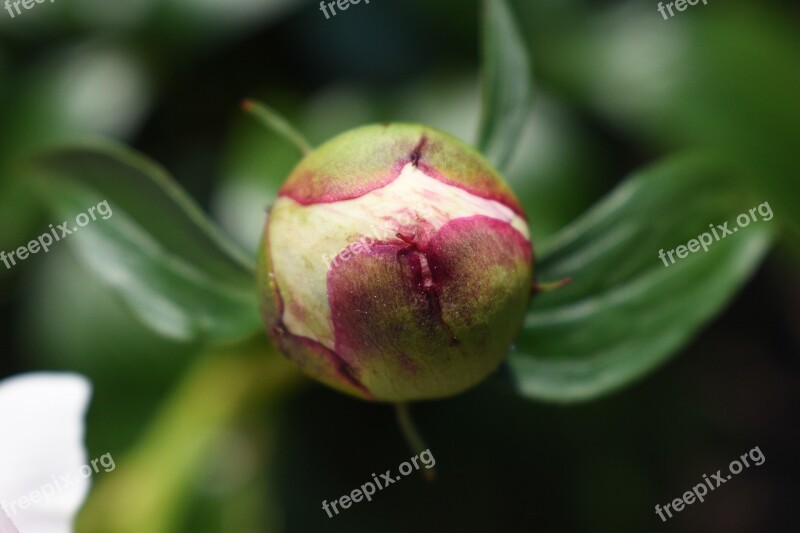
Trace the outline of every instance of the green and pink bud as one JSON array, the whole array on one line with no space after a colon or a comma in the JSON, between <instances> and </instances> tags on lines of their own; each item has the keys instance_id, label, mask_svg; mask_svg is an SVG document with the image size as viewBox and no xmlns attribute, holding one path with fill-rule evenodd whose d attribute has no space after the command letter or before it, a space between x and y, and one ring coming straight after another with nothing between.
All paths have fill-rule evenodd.
<instances>
[{"instance_id":1,"label":"green and pink bud","mask_svg":"<svg viewBox=\"0 0 800 533\"><path fill-rule=\"evenodd\" d=\"M379 401L409 401L449 396L468 389L486 378L502 361L522 323L529 300L532 281L533 253L526 220L521 205L499 175L478 153L447 134L418 125L396 124L358 128L336 137L303 159L285 182L269 214L259 257L258 273L262 312L269 334L283 352L312 377L335 388L362 398Z\"/></svg>"}]
</instances>

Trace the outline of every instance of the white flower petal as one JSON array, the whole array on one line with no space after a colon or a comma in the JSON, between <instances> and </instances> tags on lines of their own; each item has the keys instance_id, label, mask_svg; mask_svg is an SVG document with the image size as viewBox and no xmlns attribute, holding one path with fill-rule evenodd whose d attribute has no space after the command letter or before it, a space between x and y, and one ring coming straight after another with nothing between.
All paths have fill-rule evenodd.
<instances>
[{"instance_id":1,"label":"white flower petal","mask_svg":"<svg viewBox=\"0 0 800 533\"><path fill-rule=\"evenodd\" d=\"M0 382L0 483L0 504L21 533L70 533L75 515L86 497L90 484L88 479L80 475L81 467L87 464L87 455L84 445L84 418L91 391L90 383L84 377L68 374L28 374ZM2 518L0 518L0 533L4 532Z\"/></svg>"},{"instance_id":2,"label":"white flower petal","mask_svg":"<svg viewBox=\"0 0 800 533\"><path fill-rule=\"evenodd\" d=\"M10 519L5 513L1 507L0 510L0 533L19 533L18 531Z\"/></svg>"}]
</instances>

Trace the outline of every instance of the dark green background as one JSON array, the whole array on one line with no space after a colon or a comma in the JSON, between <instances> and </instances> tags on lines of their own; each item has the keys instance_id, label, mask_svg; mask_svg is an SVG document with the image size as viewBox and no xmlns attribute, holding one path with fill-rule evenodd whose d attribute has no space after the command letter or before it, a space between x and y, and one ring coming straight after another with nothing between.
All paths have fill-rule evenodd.
<instances>
[{"instance_id":1,"label":"dark green background","mask_svg":"<svg viewBox=\"0 0 800 533\"><path fill-rule=\"evenodd\" d=\"M800 409L798 234L800 111L800 13L795 2L708 2L663 22L653 2L540 1L511 2L530 49L536 80L535 112L508 177L527 207L536 244L566 224L634 169L683 147L716 149L745 171L748 182L787 224L773 253L732 305L676 358L655 373L609 397L574 406L554 406L518 398L501 374L460 397L414 406L418 423L437 461L438 482L409 477L329 520L320 503L344 494L410 457L388 407L362 403L313 385L296 392L277 413L255 413L221 446L220 461L198 474L185 531L479 532L488 531L791 531L800 529L797 507L800 497L797 413ZM24 245L55 222L15 171L19 157L55 141L102 134L126 142L160 162L251 251L262 221L237 216L251 205L265 205L297 158L293 149L243 115L237 106L243 97L257 97L289 116L314 143L365 122L400 120L424 121L472 142L479 112L478 2L371 0L326 21L314 2L255 2L121 1L60 0L39 5L13 20L0 11L0 250ZM115 299L79 268L64 245L0 273L3 352L0 375L40 369L74 370L90 376L96 388L87 427L90 455L124 457L189 364L198 348L157 338L132 321ZM663 525L654 512L655 504L665 504L757 445L767 458L762 466L749 469ZM233 17L245 5L256 6L248 16ZM652 254L672 243L651 242ZM268 445L273 462L264 465Z\"/></svg>"}]
</instances>

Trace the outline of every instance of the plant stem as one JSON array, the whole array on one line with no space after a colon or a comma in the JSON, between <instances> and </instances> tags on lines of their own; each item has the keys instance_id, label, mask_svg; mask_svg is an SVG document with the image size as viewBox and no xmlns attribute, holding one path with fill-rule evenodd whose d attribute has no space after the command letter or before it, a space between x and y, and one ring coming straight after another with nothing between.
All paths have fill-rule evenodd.
<instances>
[{"instance_id":1,"label":"plant stem","mask_svg":"<svg viewBox=\"0 0 800 533\"><path fill-rule=\"evenodd\" d=\"M545 283L536 282L532 287L532 294L534 295L553 291L563 287L571 283L572 279L571 277L565 277L558 280L551 282L543 282Z\"/></svg>"},{"instance_id":2,"label":"plant stem","mask_svg":"<svg viewBox=\"0 0 800 533\"><path fill-rule=\"evenodd\" d=\"M300 152L305 156L314 149L305 138L290 122L274 110L262 103L251 99L247 99L242 102L242 109L249 113L259 120L265 127L282 136L297 147Z\"/></svg>"},{"instance_id":3,"label":"plant stem","mask_svg":"<svg viewBox=\"0 0 800 533\"><path fill-rule=\"evenodd\" d=\"M279 356L272 347L264 341L215 350L200 357L163 407L140 443L121 461L118 468L95 487L79 518L77 531L88 533L168 533L179 530L184 511L189 499L191 482L198 469L213 457L214 442L247 409L257 403L261 407L279 401L298 381L299 372L293 365Z\"/></svg>"},{"instance_id":4,"label":"plant stem","mask_svg":"<svg viewBox=\"0 0 800 533\"><path fill-rule=\"evenodd\" d=\"M399 427L408 445L415 454L419 455L428 448L415 425L411 415L409 405L403 402L396 402L394 405ZM428 481L433 481L436 477L435 468L427 468L422 471Z\"/></svg>"}]
</instances>

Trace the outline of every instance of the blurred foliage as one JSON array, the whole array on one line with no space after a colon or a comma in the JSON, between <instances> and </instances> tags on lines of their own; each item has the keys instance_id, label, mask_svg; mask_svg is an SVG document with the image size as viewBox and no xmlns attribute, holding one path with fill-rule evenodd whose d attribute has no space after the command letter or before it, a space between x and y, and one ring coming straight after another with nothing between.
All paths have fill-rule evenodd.
<instances>
[{"instance_id":1,"label":"blurred foliage","mask_svg":"<svg viewBox=\"0 0 800 533\"><path fill-rule=\"evenodd\" d=\"M531 96L531 76L530 61L513 15L504 0L486 0L482 26L482 43L483 95L482 116L477 147L498 170L504 172L509 161L519 143L520 135L527 117Z\"/></svg>"},{"instance_id":2,"label":"blurred foliage","mask_svg":"<svg viewBox=\"0 0 800 533\"><path fill-rule=\"evenodd\" d=\"M192 341L179 343L154 336L134 319L125 304L77 266L66 244L0 273L0 293L7 349L0 363L3 374L40 368L77 370L92 378L96 391L88 421L90 455L133 453L125 478L148 449L157 450L140 470L170 481L181 498L170 531L514 531L523 525L558 531L646 531L661 525L651 507L680 495L701 473L713 471L758 443L770 460L698 508L684 511L668 525L679 531L800 530L790 504L798 500L795 413L799 407L796 315L800 312L800 281L797 277L800 113L800 17L796 3L735 1L696 6L665 22L649 1L519 0L511 6L536 67L537 94L507 174L528 213L537 250L625 177L653 160L687 148L713 152L731 168L723 193L772 203L779 249L731 308L664 370L612 397L566 410L520 400L499 376L462 397L418 406L418 419L437 459L441 482L431 486L413 478L331 520L319 509L321 500L335 498L408 457L386 408L352 401L316 387L289 398L284 409L253 407L240 417L217 423L213 437L188 429L164 447L147 438L170 416L203 349ZM256 248L265 209L298 157L290 145L240 112L240 99L253 96L280 110L315 144L359 124L391 120L421 121L476 143L480 122L478 1L372 1L327 22L311 1L63 0L39 5L13 20L0 11L0 250L11 250L44 232L54 216L45 214L18 166L25 156L55 143L100 135L127 142L163 164L245 250ZM739 213L693 202L675 201L649 214L672 213L688 240L707 224ZM636 267L658 268L657 249L677 244L641 228L608 264L632 253ZM712 285L706 293L674 283L660 294L666 310L680 290L709 307L723 306L727 298ZM179 471L174 461L202 440L193 470ZM750 227L723 255L763 238ZM102 517L102 504L90 501L80 527ZM98 480L95 498L110 490L116 474ZM730 264L738 276L751 267L751 258ZM692 196L688 173L673 186ZM117 499L110 508L125 518L125 499ZM569 293L539 299L543 309ZM235 390L238 378L228 377L218 386ZM542 270L555 276L564 272L545 261ZM185 412L207 405L201 393ZM72 203L72 216L92 204ZM517 350L537 340L523 337Z\"/></svg>"},{"instance_id":3,"label":"blurred foliage","mask_svg":"<svg viewBox=\"0 0 800 533\"><path fill-rule=\"evenodd\" d=\"M229 241L162 169L127 149L111 145L97 145L53 150L34 159L28 172L38 178L55 213L70 222L75 213L106 202L111 208L98 220L82 229L76 249L87 266L122 298L137 318L162 335L181 340L197 340L209 343L242 340L260 328L253 261Z\"/></svg>"}]
</instances>

